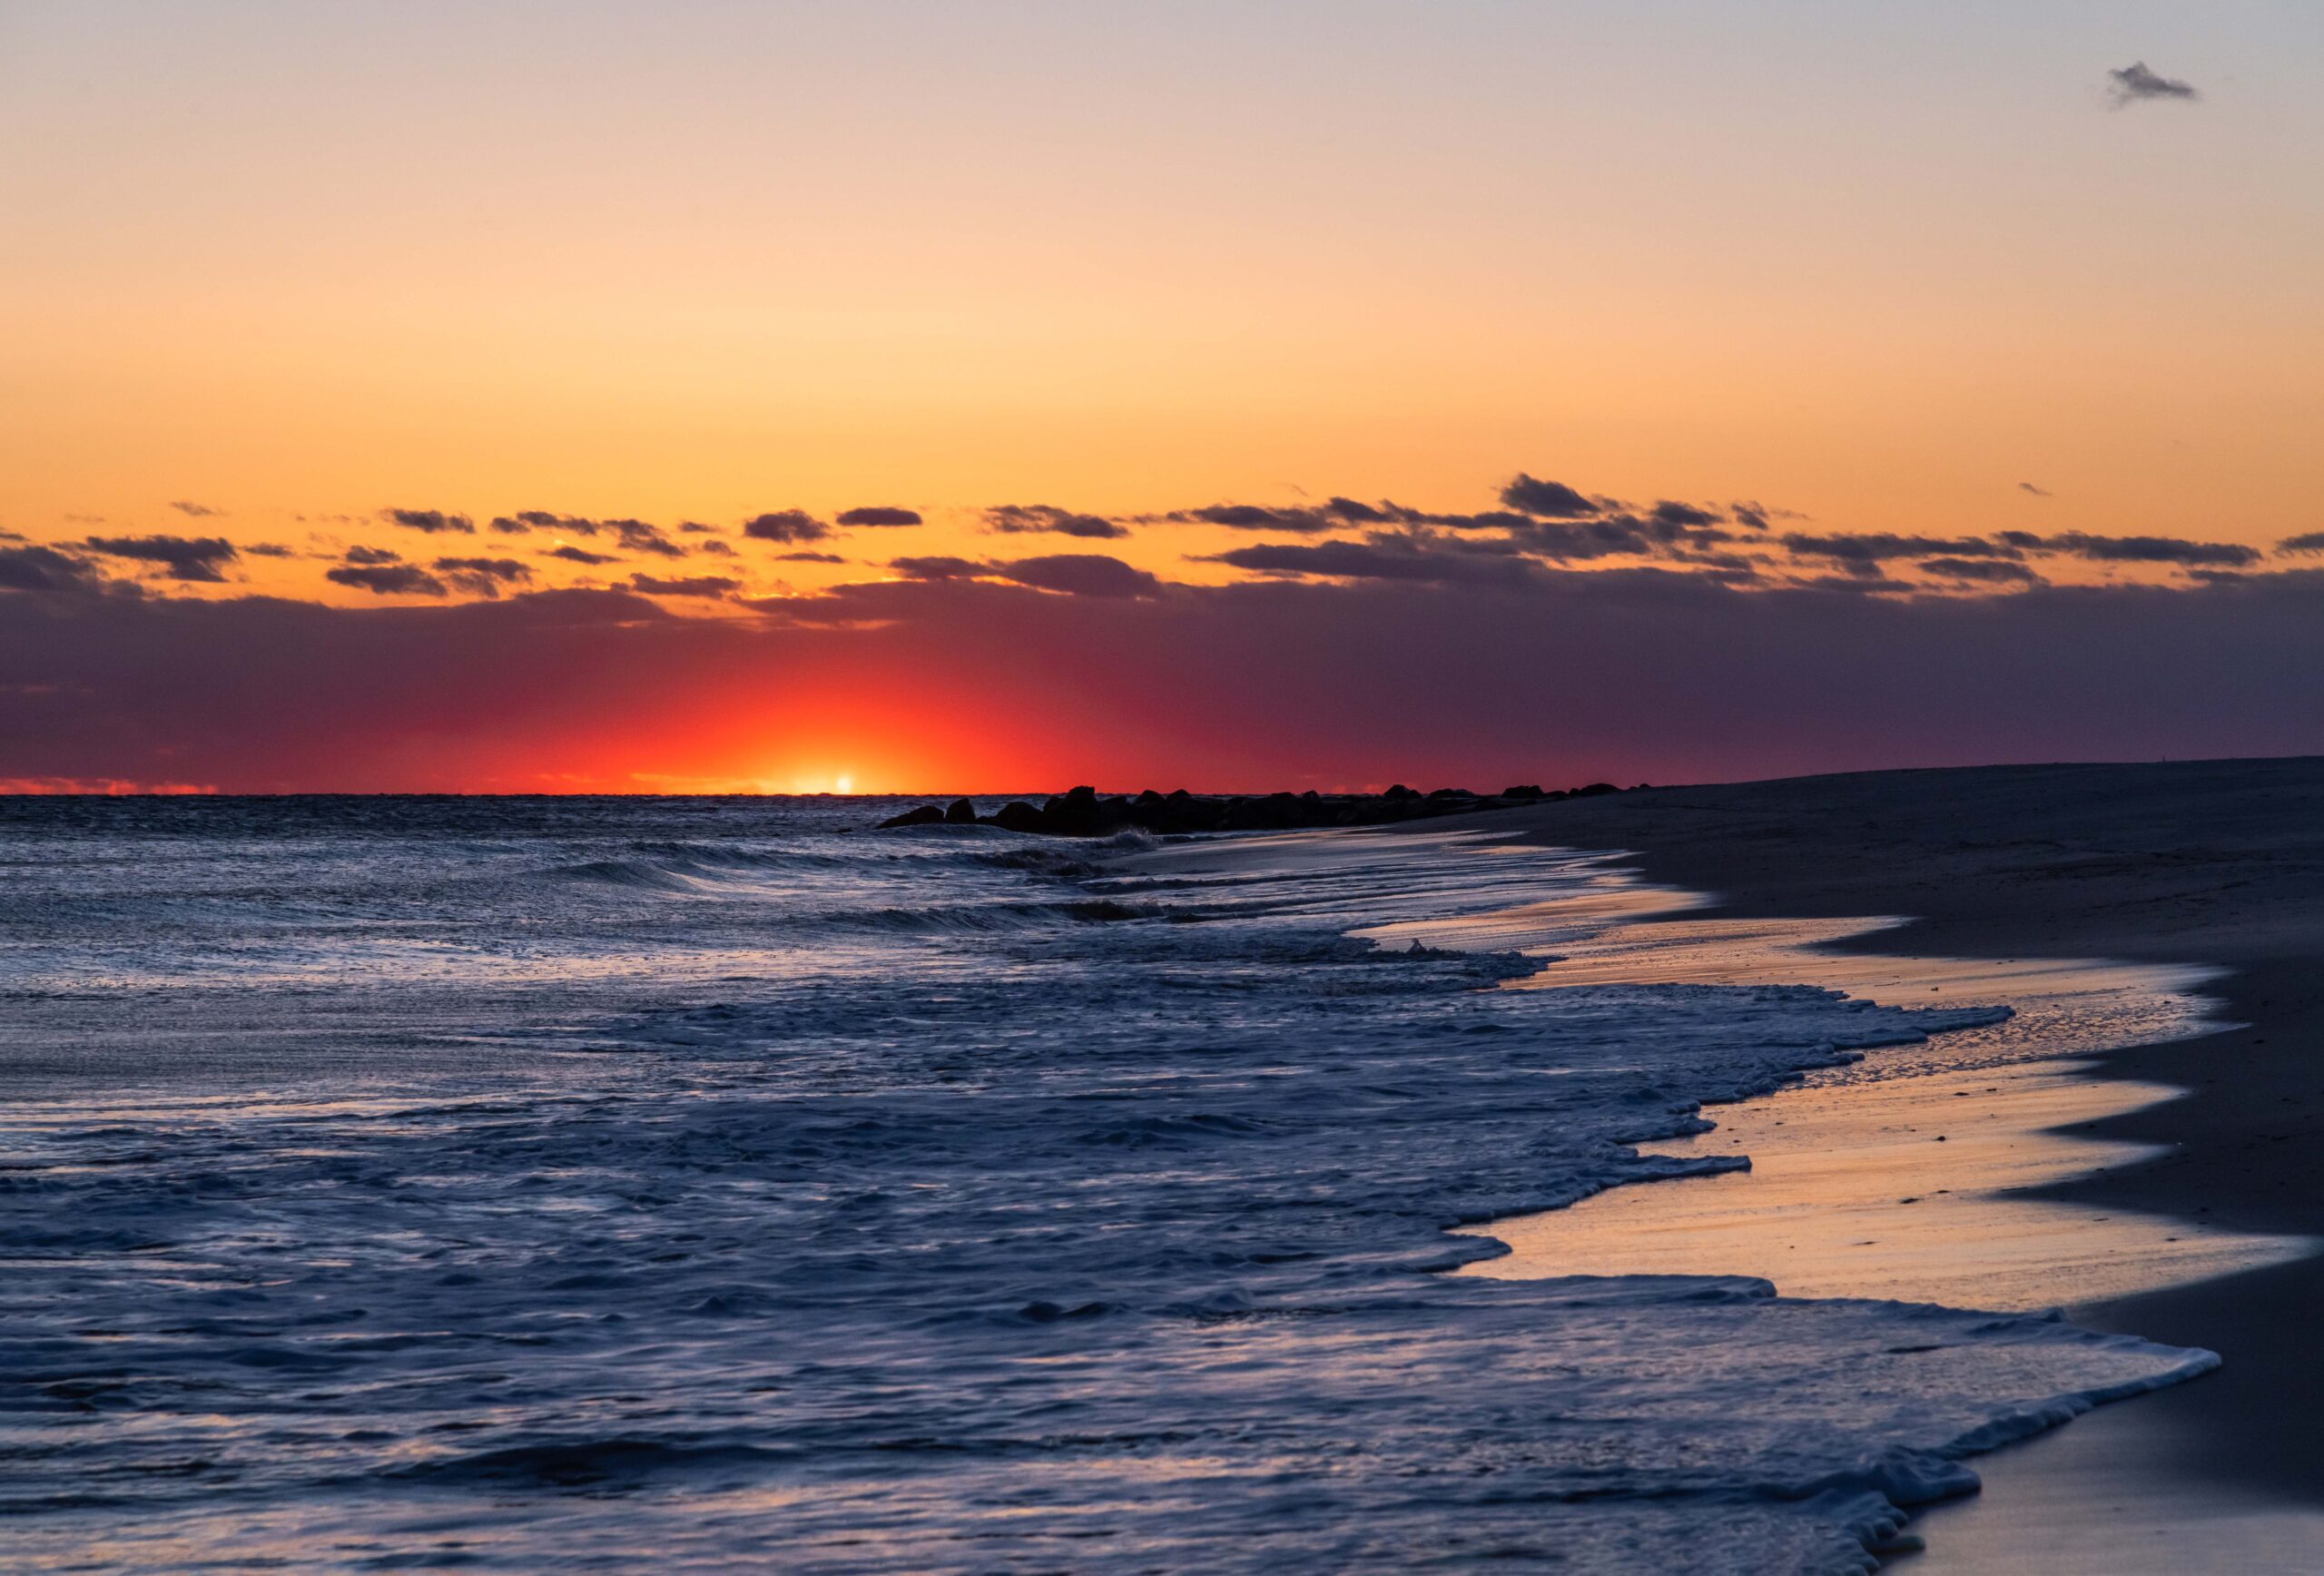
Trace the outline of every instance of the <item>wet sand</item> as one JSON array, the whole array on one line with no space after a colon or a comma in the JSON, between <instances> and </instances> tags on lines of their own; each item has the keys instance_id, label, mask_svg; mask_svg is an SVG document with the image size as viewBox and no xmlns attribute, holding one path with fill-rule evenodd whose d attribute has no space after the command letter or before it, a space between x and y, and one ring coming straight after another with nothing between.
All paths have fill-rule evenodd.
<instances>
[{"instance_id":1,"label":"wet sand","mask_svg":"<svg viewBox=\"0 0 2324 1576\"><path fill-rule=\"evenodd\" d=\"M2112 1115L2076 1119L2074 1138L2122 1145L2112 1166L2023 1196L2094 1215L2125 1211L2195 1228L2279 1239L2324 1233L2324 759L2108 766L2034 766L1875 773L1636 793L1491 817L1482 823L1567 846L1629 849L1648 878L1721 894L1708 916L1730 920L1910 914L1913 923L1832 941L1840 953L1978 959L2103 959L2224 969L2205 990L2239 1028L2102 1053L2073 1075L2186 1089L2160 1100L2125 1090ZM2324 1358L2310 1330L2324 1299L2324 1257L2311 1256L2124 1297L2099 1280L2068 1305L2077 1322L2220 1352L2225 1366L2212 1376L2088 1417L2055 1436L1979 1462L1985 1494L1925 1518L1927 1570L2324 1569Z\"/></svg>"},{"instance_id":2,"label":"wet sand","mask_svg":"<svg viewBox=\"0 0 2324 1576\"><path fill-rule=\"evenodd\" d=\"M1859 957L1776 951L1736 960L1728 982L1791 980L1827 985L1867 1000L1966 1005L2014 995L2020 1010L2005 1024L1942 1035L1921 1046L1874 1050L1858 1065L1819 1072L1777 1092L1704 1112L1717 1126L1702 1135L1640 1145L1642 1151L1680 1157L1747 1155L1750 1169L1611 1190L1568 1207L1467 1228L1512 1250L1464 1272L1501 1279L1576 1274L1764 1275L1787 1296L1876 1298L2022 1312L2084 1305L2299 1258L2324 1245L2309 1237L2261 1236L2190 1226L2162 1214L2040 1197L2052 1184L2148 1157L2148 1147L2083 1136L2093 1124L2177 1096L2171 1085L2089 1078L2086 1059L2042 1055L2044 1038L2063 1039L2172 1029L2152 1002L2185 1002L2192 1029L2202 1000L2173 990L2185 980L2161 968L2118 965L1983 970L1947 960L1902 960L1903 967L1871 968ZM1590 982L1561 961L1538 976L1541 987Z\"/></svg>"}]
</instances>

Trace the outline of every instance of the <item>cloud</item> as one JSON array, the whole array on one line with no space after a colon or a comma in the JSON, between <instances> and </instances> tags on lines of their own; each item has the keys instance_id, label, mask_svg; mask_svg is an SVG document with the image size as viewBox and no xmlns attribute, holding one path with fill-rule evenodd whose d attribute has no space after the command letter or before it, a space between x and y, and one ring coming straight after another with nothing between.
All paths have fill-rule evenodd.
<instances>
[{"instance_id":1,"label":"cloud","mask_svg":"<svg viewBox=\"0 0 2324 1576\"><path fill-rule=\"evenodd\" d=\"M432 565L452 586L483 597L497 597L503 586L527 584L532 580L532 567L516 559L466 557L438 557Z\"/></svg>"},{"instance_id":2,"label":"cloud","mask_svg":"<svg viewBox=\"0 0 2324 1576\"><path fill-rule=\"evenodd\" d=\"M222 583L226 579L220 567L239 558L239 552L231 543L218 537L191 538L167 535L153 535L131 537L90 537L84 545L91 550L112 557L161 565L169 578L188 582Z\"/></svg>"},{"instance_id":3,"label":"cloud","mask_svg":"<svg viewBox=\"0 0 2324 1576\"><path fill-rule=\"evenodd\" d=\"M2276 550L2280 553L2301 555L2324 554L2324 531L2299 534L2277 542Z\"/></svg>"},{"instance_id":4,"label":"cloud","mask_svg":"<svg viewBox=\"0 0 2324 1576\"><path fill-rule=\"evenodd\" d=\"M1708 527L1718 521L1723 517L1716 511L1672 500L1660 500L1654 506L1646 517L1657 525L1669 527Z\"/></svg>"},{"instance_id":5,"label":"cloud","mask_svg":"<svg viewBox=\"0 0 2324 1576\"><path fill-rule=\"evenodd\" d=\"M1374 504L1335 495L1319 506L1282 507L1232 503L1175 510L1163 516L1137 517L1171 522L1213 524L1243 530L1268 530L1306 536L1354 526L1406 525L1436 525L1459 529L1504 528L1526 523L1531 517L1515 513L1443 514L1416 509L1386 499Z\"/></svg>"},{"instance_id":6,"label":"cloud","mask_svg":"<svg viewBox=\"0 0 2324 1576\"><path fill-rule=\"evenodd\" d=\"M298 557L296 550L284 545L268 543L244 544L241 548L245 555L271 558L287 558Z\"/></svg>"},{"instance_id":7,"label":"cloud","mask_svg":"<svg viewBox=\"0 0 2324 1576\"><path fill-rule=\"evenodd\" d=\"M168 507L184 515L194 517L207 517L223 515L225 511L190 500L172 500Z\"/></svg>"},{"instance_id":8,"label":"cloud","mask_svg":"<svg viewBox=\"0 0 2324 1576\"><path fill-rule=\"evenodd\" d=\"M504 534L527 534L535 530L550 531L589 537L596 537L604 527L598 520L590 517L565 515L552 511L534 509L519 511L514 516L496 517L490 523L490 529Z\"/></svg>"},{"instance_id":9,"label":"cloud","mask_svg":"<svg viewBox=\"0 0 2324 1576\"><path fill-rule=\"evenodd\" d=\"M376 566L402 562L401 555L395 550L362 545L357 545L347 548L344 557L347 563L359 566Z\"/></svg>"},{"instance_id":10,"label":"cloud","mask_svg":"<svg viewBox=\"0 0 2324 1576\"><path fill-rule=\"evenodd\" d=\"M1306 557L1277 550L1221 555L1212 560L1262 572L1435 580L1511 574L1444 558L1443 542L1425 549L1413 546L1422 532L1449 531L1504 539L1494 550L1561 564L1631 556L1683 563L1729 579L1756 577L1761 571L1755 559L1730 548L1751 538L1726 527L1730 517L1742 532L1765 532L1773 518L1805 518L1796 513L1746 501L1719 507L1665 498L1639 512L1571 486L1521 473L1501 490L1506 508L1465 514L1425 510L1386 499L1370 503L1337 494L1318 506L1214 505L1147 518L1310 536L1335 533L1352 526L1368 527L1364 550ZM1899 543L1891 556L1936 553L1957 544L1935 538ZM1836 548L1836 556L1861 558L1862 547ZM1991 552L1991 547L1970 540L1961 553Z\"/></svg>"},{"instance_id":11,"label":"cloud","mask_svg":"<svg viewBox=\"0 0 2324 1576\"><path fill-rule=\"evenodd\" d=\"M1850 535L1821 535L1788 534L1780 538L1783 546L1798 556L1827 558L1846 563L1876 564L1889 560L1933 556L2012 559L2023 557L2023 547L2004 541L1976 537L1943 538L1888 533L1868 533Z\"/></svg>"},{"instance_id":12,"label":"cloud","mask_svg":"<svg viewBox=\"0 0 2324 1576\"><path fill-rule=\"evenodd\" d=\"M2019 490L2036 497L2047 498L2053 496L2050 491L2030 481L2021 481L2016 485Z\"/></svg>"},{"instance_id":13,"label":"cloud","mask_svg":"<svg viewBox=\"0 0 2324 1576\"><path fill-rule=\"evenodd\" d=\"M1275 530L1303 534L1326 530L1344 522L1321 510L1300 507L1277 507L1248 504L1223 504L1175 511L1164 518L1188 523L1206 523L1236 529L1256 530Z\"/></svg>"},{"instance_id":14,"label":"cloud","mask_svg":"<svg viewBox=\"0 0 2324 1576\"><path fill-rule=\"evenodd\" d=\"M1841 573L1811 578L1799 583L1801 588L1830 594L1865 596L1905 590L1904 584L1891 579L1877 563L1844 564Z\"/></svg>"},{"instance_id":15,"label":"cloud","mask_svg":"<svg viewBox=\"0 0 2324 1576\"><path fill-rule=\"evenodd\" d=\"M615 556L593 552L572 545L562 545L546 552L543 556L588 566L600 566L619 561Z\"/></svg>"},{"instance_id":16,"label":"cloud","mask_svg":"<svg viewBox=\"0 0 2324 1576\"><path fill-rule=\"evenodd\" d=\"M923 581L939 581L972 578L989 572L986 566L962 557L944 556L899 557L889 560L887 566L910 579Z\"/></svg>"},{"instance_id":17,"label":"cloud","mask_svg":"<svg viewBox=\"0 0 2324 1576\"><path fill-rule=\"evenodd\" d=\"M830 564L843 564L849 561L843 556L824 552L807 550L798 550L773 555L775 561L805 562Z\"/></svg>"},{"instance_id":18,"label":"cloud","mask_svg":"<svg viewBox=\"0 0 2324 1576\"><path fill-rule=\"evenodd\" d=\"M644 521L629 518L599 521L604 529L615 535L625 548L671 557L684 557L686 549L666 538L658 527Z\"/></svg>"},{"instance_id":19,"label":"cloud","mask_svg":"<svg viewBox=\"0 0 2324 1576\"><path fill-rule=\"evenodd\" d=\"M718 534L718 527L706 524L689 520L680 522L676 529L683 534L699 534L714 535Z\"/></svg>"},{"instance_id":20,"label":"cloud","mask_svg":"<svg viewBox=\"0 0 2324 1576\"><path fill-rule=\"evenodd\" d=\"M2172 537L2106 537L2074 532L2051 536L2043 540L2043 550L2067 554L2095 561L2162 563L2186 566L2235 566L2257 562L2262 556L2257 548L2237 544L2201 542Z\"/></svg>"},{"instance_id":21,"label":"cloud","mask_svg":"<svg viewBox=\"0 0 2324 1576\"><path fill-rule=\"evenodd\" d=\"M1400 522L1408 517L1409 512L1390 502L1374 505L1334 494L1322 507L1321 512L1340 520L1359 524L1385 524Z\"/></svg>"},{"instance_id":22,"label":"cloud","mask_svg":"<svg viewBox=\"0 0 2324 1576\"><path fill-rule=\"evenodd\" d=\"M1498 553L1479 550L1476 545L1433 537L1379 532L1362 542L1334 541L1316 544L1264 544L1222 552L1211 560L1257 572L1343 578L1443 583L1521 580L1540 571L1538 566L1504 547Z\"/></svg>"},{"instance_id":23,"label":"cloud","mask_svg":"<svg viewBox=\"0 0 2324 1576\"><path fill-rule=\"evenodd\" d=\"M1713 575L1732 584L1756 580L1760 577L1763 559L1759 555L1719 550L1679 547L1672 549L1669 556L1675 562L1696 566L1699 572Z\"/></svg>"},{"instance_id":24,"label":"cloud","mask_svg":"<svg viewBox=\"0 0 2324 1576\"><path fill-rule=\"evenodd\" d=\"M2142 563L2234 567L2256 563L2262 556L2259 549L2241 545L2154 537L2110 537L2074 531L2052 535L2006 529L1984 537L1945 538L1885 533L1817 535L1787 534L1781 544L1798 557L1826 558L1851 565L1875 565L1895 559L1929 557L2019 560L2030 554L2049 554L2109 563ZM1995 581L2016 578L1992 573L1982 578Z\"/></svg>"},{"instance_id":25,"label":"cloud","mask_svg":"<svg viewBox=\"0 0 2324 1576\"><path fill-rule=\"evenodd\" d=\"M740 588L741 582L732 577L713 576L665 578L634 573L628 584L632 589L645 595L707 598L725 598Z\"/></svg>"},{"instance_id":26,"label":"cloud","mask_svg":"<svg viewBox=\"0 0 2324 1576\"><path fill-rule=\"evenodd\" d=\"M1922 573L1941 578L1990 585L2030 585L2042 583L2041 577L2023 563L2003 559L1952 557L1935 557L1921 561L1916 566Z\"/></svg>"},{"instance_id":27,"label":"cloud","mask_svg":"<svg viewBox=\"0 0 2324 1576\"><path fill-rule=\"evenodd\" d=\"M1630 554L1651 555L1679 547L1700 550L1733 540L1732 534L1715 527L1689 525L1670 519L1621 513L1584 520L1531 520L1512 529L1512 539L1528 551L1561 562Z\"/></svg>"},{"instance_id":28,"label":"cloud","mask_svg":"<svg viewBox=\"0 0 2324 1576\"><path fill-rule=\"evenodd\" d=\"M425 570L410 565L337 567L326 571L326 578L336 583L369 591L375 595L415 595L441 597L448 594L445 583Z\"/></svg>"},{"instance_id":29,"label":"cloud","mask_svg":"<svg viewBox=\"0 0 2324 1576\"><path fill-rule=\"evenodd\" d=\"M721 539L713 538L700 543L697 550L707 555L730 557L734 556L735 550L731 545Z\"/></svg>"},{"instance_id":30,"label":"cloud","mask_svg":"<svg viewBox=\"0 0 2324 1576\"><path fill-rule=\"evenodd\" d=\"M1502 531L1521 533L1531 531L1561 529L1567 527L1548 524L1523 514L1508 511L1489 511L1475 513L1435 513L1395 507L1395 517L1409 525L1437 527L1465 532Z\"/></svg>"},{"instance_id":31,"label":"cloud","mask_svg":"<svg viewBox=\"0 0 2324 1576\"><path fill-rule=\"evenodd\" d=\"M45 546L0 547L0 590L72 595L90 595L105 588L104 576L85 560Z\"/></svg>"},{"instance_id":32,"label":"cloud","mask_svg":"<svg viewBox=\"0 0 2324 1576\"><path fill-rule=\"evenodd\" d=\"M497 581L512 583L529 582L533 576L530 566L517 559L458 557L447 557L435 559L432 566L438 570L482 575Z\"/></svg>"},{"instance_id":33,"label":"cloud","mask_svg":"<svg viewBox=\"0 0 2324 1576\"><path fill-rule=\"evenodd\" d=\"M793 508L760 515L743 524L743 534L750 539L794 544L821 540L831 536L831 527L803 510Z\"/></svg>"},{"instance_id":34,"label":"cloud","mask_svg":"<svg viewBox=\"0 0 2324 1576\"><path fill-rule=\"evenodd\" d=\"M883 506L866 506L849 509L836 516L836 523L842 527L899 527L918 526L923 523L921 515L913 509Z\"/></svg>"},{"instance_id":35,"label":"cloud","mask_svg":"<svg viewBox=\"0 0 2324 1576\"><path fill-rule=\"evenodd\" d=\"M1127 527L1108 517L1068 510L1050 505L1012 505L989 507L983 516L987 530L1000 533L1051 533L1088 539L1118 538L1130 535Z\"/></svg>"},{"instance_id":36,"label":"cloud","mask_svg":"<svg viewBox=\"0 0 2324 1576\"><path fill-rule=\"evenodd\" d=\"M511 517L496 517L489 524L494 531L505 534L528 534L536 529L593 537L606 533L616 537L624 548L673 557L684 556L685 549L667 538L659 527L639 519L621 517L601 519L559 514L543 510L527 510Z\"/></svg>"},{"instance_id":37,"label":"cloud","mask_svg":"<svg viewBox=\"0 0 2324 1576\"><path fill-rule=\"evenodd\" d=\"M1541 518L1566 519L1585 517L1601 513L1601 506L1563 483L1540 479L1521 472L1502 488L1499 497L1506 507Z\"/></svg>"},{"instance_id":38,"label":"cloud","mask_svg":"<svg viewBox=\"0 0 2324 1576\"><path fill-rule=\"evenodd\" d=\"M1108 555L1062 554L1034 557L990 566L990 573L1022 586L1078 596L1118 598L1154 596L1162 586L1157 576Z\"/></svg>"},{"instance_id":39,"label":"cloud","mask_svg":"<svg viewBox=\"0 0 2324 1576\"><path fill-rule=\"evenodd\" d=\"M2111 83L2108 92L2111 102L2116 109L2147 100L2171 100L2192 101L2200 98L2200 93L2193 85L2184 81L2162 76L2151 70L2142 60L2125 67L2111 69L2108 74Z\"/></svg>"},{"instance_id":40,"label":"cloud","mask_svg":"<svg viewBox=\"0 0 2324 1576\"><path fill-rule=\"evenodd\" d=\"M1384 499L1371 503L1338 494L1316 506L1269 506L1231 502L1135 518L1297 535L1319 535L1349 527L1433 527L1470 533L1534 533L1544 555L1566 559L1680 547L1694 551L1733 538L1717 527L1726 517L1715 507L1663 499L1641 514L1628 512L1613 499L1587 497L1572 487L1521 474L1501 490L1502 509L1470 512L1439 512ZM1771 517L1805 517L1752 504L1736 504L1736 519L1751 529L1765 529Z\"/></svg>"},{"instance_id":41,"label":"cloud","mask_svg":"<svg viewBox=\"0 0 2324 1576\"><path fill-rule=\"evenodd\" d=\"M1149 597L1158 594L1163 585L1157 576L1108 556L1080 554L1043 555L1012 561L978 562L951 556L920 556L891 558L887 566L911 582L935 583L999 580L1030 588L1079 596L1108 598Z\"/></svg>"},{"instance_id":42,"label":"cloud","mask_svg":"<svg viewBox=\"0 0 2324 1576\"><path fill-rule=\"evenodd\" d=\"M401 527L431 534L474 534L476 528L473 522L468 516L434 509L389 508L381 511L381 517Z\"/></svg>"}]
</instances>

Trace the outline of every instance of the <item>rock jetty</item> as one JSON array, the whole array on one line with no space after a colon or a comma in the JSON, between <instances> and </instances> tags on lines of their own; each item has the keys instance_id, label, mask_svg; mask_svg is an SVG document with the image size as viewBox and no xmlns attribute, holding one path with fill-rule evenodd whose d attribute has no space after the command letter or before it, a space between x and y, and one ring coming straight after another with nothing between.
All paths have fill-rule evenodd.
<instances>
[{"instance_id":1,"label":"rock jetty","mask_svg":"<svg viewBox=\"0 0 2324 1576\"><path fill-rule=\"evenodd\" d=\"M1158 834L1374 825L1620 792L1613 784L1600 783L1569 790L1546 791L1537 785L1518 785L1482 794L1462 788L1442 788L1424 793L1399 783L1378 794L1274 793L1264 795L1206 795L1178 790L1166 794L1150 789L1134 795L1103 795L1086 784L1040 801L1011 800L986 813L969 798L957 799L949 805L925 804L880 822L882 829L933 824L990 824L1019 832L1093 839L1136 828Z\"/></svg>"}]
</instances>

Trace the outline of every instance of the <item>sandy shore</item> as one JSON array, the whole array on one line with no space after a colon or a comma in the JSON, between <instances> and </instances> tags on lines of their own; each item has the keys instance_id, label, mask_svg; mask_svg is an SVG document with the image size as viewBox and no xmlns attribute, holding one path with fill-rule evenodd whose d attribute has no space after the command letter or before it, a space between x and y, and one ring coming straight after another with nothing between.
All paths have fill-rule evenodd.
<instances>
[{"instance_id":1,"label":"sandy shore","mask_svg":"<svg viewBox=\"0 0 2324 1576\"><path fill-rule=\"evenodd\" d=\"M2242 1028L2104 1055L2093 1075L2186 1088L2188 1094L2076 1126L2076 1137L2149 1147L2144 1157L2036 1190L2034 1196L2084 1211L2135 1210L2204 1227L2270 1236L2324 1236L2324 759L2114 766L2017 767L1876 773L1642 792L1490 818L1561 845L1630 849L1649 879L1721 894L1714 917L1807 919L1911 913L1916 922L1836 942L1868 955L2083 959L2224 966L2228 974L2205 988ZM2310 1333L2312 1310L2324 1305L2324 1258L2309 1257L2140 1296L2075 1302L2078 1322L2220 1352L2226 1366L2210 1378L2099 1414L2053 1438L1980 1463L1989 1488L1980 1502L1931 1520L1935 1570L1950 1546L1960 1569L2060 1569L2077 1519L2129 1519L2160 1562L2197 1569L2277 1568L2290 1547L2324 1556L2324 1358ZM2232 1515L2240 1552L2206 1532L2206 1522Z\"/></svg>"}]
</instances>

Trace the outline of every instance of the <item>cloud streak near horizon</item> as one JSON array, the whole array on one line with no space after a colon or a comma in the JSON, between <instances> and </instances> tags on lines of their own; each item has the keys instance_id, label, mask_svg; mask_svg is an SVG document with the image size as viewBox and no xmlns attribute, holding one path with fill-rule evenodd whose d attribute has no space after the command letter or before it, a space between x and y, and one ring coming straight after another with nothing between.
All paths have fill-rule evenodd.
<instances>
[{"instance_id":1,"label":"cloud streak near horizon","mask_svg":"<svg viewBox=\"0 0 2324 1576\"><path fill-rule=\"evenodd\" d=\"M1043 535L1123 544L1118 551L1046 555L1079 566L1056 570L1059 593L1150 596L1185 577L1206 583L1218 576L1178 566L1205 566L1246 577L1516 584L1547 569L1659 567L1758 589L1822 585L1880 596L1993 596L2048 583L2136 571L2189 576L2265 571L2269 550L2247 544L2174 536L2003 530L1950 535L1776 527L1807 517L1751 500L1722 504L1669 497L1637 503L1520 470L1495 489L1496 509L1444 510L1334 493L1320 503L1277 504L1229 500L1138 515L1111 516L1045 503L989 505L971 517L986 536ZM631 586L724 578L753 605L833 593L832 577L810 571L804 586L753 578L752 564L887 565L891 574L925 578L944 564L954 577L1009 578L1009 566L1033 559L967 558L949 544L861 560L830 550L869 531L908 543L932 522L916 507L867 504L824 516L795 507L753 514L727 527L685 519L671 529L635 517L580 516L537 509L489 517L487 530L509 541L502 555L438 560L437 572L353 576L322 570L324 583L384 596L497 597L512 586L554 586L535 573L562 564L587 570L701 556L730 560L709 576L668 571L631 576ZM123 589L159 579L220 586L251 582L242 558L343 558L337 568L385 568L401 561L395 550L361 544L302 554L280 545L155 533L40 543L69 562L19 566L18 578ZM436 507L379 509L379 523L431 536L478 536L477 516ZM2272 551L2289 558L2315 551L2315 533L2283 538ZM1175 533L1229 532L1229 545L1173 543ZM608 582L566 570L567 586L588 590ZM2011 570L1962 567L1984 560L2020 566ZM257 576L271 590L283 586L280 570Z\"/></svg>"},{"instance_id":2,"label":"cloud streak near horizon","mask_svg":"<svg viewBox=\"0 0 2324 1576\"><path fill-rule=\"evenodd\" d=\"M1048 503L990 505L948 528L900 504L763 511L724 525L529 511L484 517L435 507L385 508L363 518L442 553L317 535L309 552L161 533L0 542L0 779L211 783L241 789L629 788L766 780L770 759L843 759L855 782L932 789L1074 779L1214 786L1358 785L1410 778L1669 780L1982 759L2324 749L2324 532L2285 537L2271 549L2194 537L1997 529L1945 534L1833 530L1759 501L1628 500L1521 470L1492 489L1493 508L1446 511L1339 494L1292 504L1226 501L1118 517ZM249 594L253 577L306 575L284 557L317 558L340 603ZM1040 540L1068 551L979 554Z\"/></svg>"}]
</instances>

